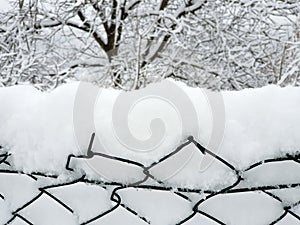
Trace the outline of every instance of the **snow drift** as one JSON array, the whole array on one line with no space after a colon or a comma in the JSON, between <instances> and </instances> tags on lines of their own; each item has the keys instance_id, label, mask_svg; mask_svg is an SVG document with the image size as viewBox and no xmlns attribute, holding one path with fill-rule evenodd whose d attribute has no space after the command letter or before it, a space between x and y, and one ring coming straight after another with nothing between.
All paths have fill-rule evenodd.
<instances>
[{"instance_id":1,"label":"snow drift","mask_svg":"<svg viewBox=\"0 0 300 225\"><path fill-rule=\"evenodd\" d=\"M128 159L148 165L158 160L175 149L178 145L182 143L191 135L209 149L225 158L237 168L243 169L256 161L289 153L294 154L300 150L300 128L299 124L300 106L300 88L290 87L282 88L275 86L269 86L258 89L252 89L235 92L228 91L219 93L223 102L224 109L215 114L211 106L214 98L208 99L209 91L198 88L188 87L182 83L168 80L161 83L153 84L148 87L154 89L165 83L176 85L174 94L171 89L164 91L178 96L170 100L159 94L154 95L142 90L132 92L130 97L122 97L122 102L127 101L126 98L131 98L129 108L119 107L116 115L125 114L116 119L114 115L115 106L120 99L121 91L109 89L100 89L94 86L88 85L81 91L82 83L75 83L64 85L49 93L42 93L29 86L19 86L0 89L1 108L0 113L0 144L13 156L13 165L16 169L27 172L37 171L56 174L64 174L68 154L85 155L91 134L96 131L96 140L93 147L93 151ZM199 172L199 161L210 160L200 155L193 155L184 159L185 152L176 160L183 160L180 167L176 171L179 175L175 183L189 183L197 186L205 184L217 183L229 172L222 167L213 164L210 169L206 164L207 174ZM124 143L128 134L145 144L156 133L162 133L149 149L130 148L131 143ZM193 108L179 109L186 99ZM218 140L212 138L215 132L222 130L222 136L218 135ZM186 116L190 123L188 129L183 125ZM90 170L78 161L77 164L85 170ZM76 113L82 114L74 122L74 117ZM124 177L136 176L136 173L130 173ZM78 92L85 93L82 97L78 97ZM180 101L180 95L186 95ZM196 175L190 175L196 169ZM125 131L121 126L127 125ZM232 180L228 175L228 183ZM175 172L167 178L174 176Z\"/></svg>"},{"instance_id":2,"label":"snow drift","mask_svg":"<svg viewBox=\"0 0 300 225\"><path fill-rule=\"evenodd\" d=\"M0 89L0 176L4 182L0 182L0 224L15 223L50 224L112 224L121 222L125 224L178 224L184 220L188 224L215 224L216 220L221 224L299 224L299 189L300 171L299 160L300 134L298 125L300 109L300 88L290 87L283 88L272 86L235 92L214 93L207 90L188 87L182 83L167 80L137 91L127 93L110 89L101 89L87 83L75 83L64 85L49 93L42 93L29 86L20 86ZM96 138L90 143L91 136Z\"/></svg>"}]
</instances>

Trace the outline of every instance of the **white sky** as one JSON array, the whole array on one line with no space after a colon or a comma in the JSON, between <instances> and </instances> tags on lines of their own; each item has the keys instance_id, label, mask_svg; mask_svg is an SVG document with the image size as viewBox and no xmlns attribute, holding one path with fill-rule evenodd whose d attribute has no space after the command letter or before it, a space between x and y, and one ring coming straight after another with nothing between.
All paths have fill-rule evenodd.
<instances>
[{"instance_id":1,"label":"white sky","mask_svg":"<svg viewBox=\"0 0 300 225\"><path fill-rule=\"evenodd\" d=\"M5 11L10 8L10 3L9 5L8 0L0 0L0 11L3 11L1 12Z\"/></svg>"}]
</instances>

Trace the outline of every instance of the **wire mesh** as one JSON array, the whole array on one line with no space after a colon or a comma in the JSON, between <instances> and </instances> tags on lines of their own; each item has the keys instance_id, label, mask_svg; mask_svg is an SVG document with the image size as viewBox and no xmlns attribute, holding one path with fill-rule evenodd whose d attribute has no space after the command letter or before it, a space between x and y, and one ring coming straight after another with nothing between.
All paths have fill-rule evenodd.
<instances>
[{"instance_id":1,"label":"wire mesh","mask_svg":"<svg viewBox=\"0 0 300 225\"><path fill-rule=\"evenodd\" d=\"M146 166L138 162L127 159L104 154L105 153L96 153L92 151L92 146L95 134L93 134L88 148L87 155L77 156L69 155L66 164L66 168L71 174L76 172L70 165L72 158L84 158L89 159L97 156L140 167L143 171L144 177L140 180L132 183L110 182L99 180L88 179L84 173L81 177L71 176L68 182L59 180L59 175L50 175L42 172L26 173L23 171L14 170L10 161L11 154L1 149L0 160L0 166L2 166L0 172L0 177L5 174L14 174L18 176L26 176L34 182L40 179L50 179L53 183L39 187L35 195L29 201L23 202L21 206L11 212L10 217L5 224L11 224L18 219L25 224L34 224L34 221L30 221L29 217L21 213L27 208L34 204L42 196L46 195L61 206L65 212L75 216L74 209L58 197L51 193L51 190L57 188L64 188L74 184L88 184L96 185L106 190L111 190L109 200L113 203L111 208L103 211L98 214L78 223L79 224L91 224L96 221L100 220L106 216L114 213L117 209L121 207L128 213L139 219L143 223L148 224L152 224L151 220L145 215L140 213L140 210L131 207L124 202L119 192L129 189L144 190L148 190L154 193L158 191L165 193L171 193L182 199L190 204L190 213L173 224L186 224L197 215L203 216L215 224L225 224L227 223L217 216L200 209L201 205L217 196L238 193L242 193L259 192L270 197L277 202L281 204L282 208L281 213L271 220L270 224L277 224L289 215L293 217L300 225L300 215L296 213L294 209L300 205L300 199L287 205L282 198L274 193L274 190L287 190L300 188L300 182L290 183L278 183L271 185L238 186L244 179L244 175L249 172L260 166L276 162L293 162L300 166L300 153L292 155L288 154L278 157L266 159L256 162L242 170L239 169L226 159L205 148L191 136L176 149L156 162ZM151 169L180 152L185 147L189 145L195 145L198 150L203 154L209 155L229 169L235 174L235 181L229 185L218 190L214 189L199 189L195 188L170 186L165 182L157 178L151 173ZM8 201L9 196L5 196L0 189L0 201ZM200 199L196 201L191 199L190 194L197 195ZM147 183L148 179L154 181L157 185ZM3 178L1 182L7 182Z\"/></svg>"}]
</instances>

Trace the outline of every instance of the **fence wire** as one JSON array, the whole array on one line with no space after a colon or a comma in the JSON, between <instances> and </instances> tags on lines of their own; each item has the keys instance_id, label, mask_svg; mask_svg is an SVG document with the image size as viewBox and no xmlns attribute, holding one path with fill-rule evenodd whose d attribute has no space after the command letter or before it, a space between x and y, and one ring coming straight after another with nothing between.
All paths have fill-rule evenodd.
<instances>
[{"instance_id":1,"label":"fence wire","mask_svg":"<svg viewBox=\"0 0 300 225\"><path fill-rule=\"evenodd\" d=\"M31 206L43 196L46 195L56 202L64 209L66 213L75 214L75 210L65 202L58 197L51 193L51 190L57 188L64 188L74 184L87 184L96 185L106 190L111 190L110 199L113 206L97 215L77 223L83 225L99 221L106 216L115 212L118 208L122 208L145 224L152 224L151 219L145 215L141 214L139 210L131 207L123 201L120 191L131 189L152 191L154 193L158 191L166 193L172 193L183 200L188 202L191 206L189 214L174 223L175 224L186 224L197 215L203 216L216 224L225 224L227 223L217 216L200 209L202 204L217 196L235 193L239 193L260 192L270 197L282 206L281 214L277 215L269 224L277 224L289 215L293 217L300 225L300 216L294 209L300 205L300 199L287 205L282 198L273 192L277 190L288 190L300 188L300 181L295 183L277 183L273 185L258 185L246 187L238 185L244 180L244 174L263 165L276 162L296 162L300 167L300 153L292 155L288 154L279 157L266 159L256 162L242 170L237 168L227 160L219 155L205 148L191 136L175 150L149 166L131 160L95 152L92 151L92 145L96 134L92 134L91 140L88 148L87 155L77 156L73 155L69 155L66 165L66 170L70 171L71 174L76 172L71 168L70 163L72 158L90 159L96 156L106 158L139 167L143 170L144 176L142 179L133 183L110 182L90 179L85 175L75 178L70 177L70 181L65 181L61 182L58 175L51 175L41 172L37 172L28 174L23 171L14 170L10 162L11 154L0 147L1 154L0 155L0 176L7 174L14 174L17 176L26 176L34 182L43 179L50 179L52 184L39 187L36 194L29 201L23 202L21 206L9 213L10 217L4 224L13 224L16 220L20 221L24 224L35 224L35 222L30 220L29 216L22 213L26 208ZM175 187L155 177L150 170L159 164L172 157L188 145L195 145L202 154L209 155L229 169L235 174L235 181L229 185L219 190L211 189L201 189L185 187ZM9 196L5 196L0 188L0 201L9 201ZM195 201L191 198L190 194L197 195L199 200ZM148 180L154 181L157 185L149 184ZM0 178L2 183L6 183L5 179Z\"/></svg>"}]
</instances>

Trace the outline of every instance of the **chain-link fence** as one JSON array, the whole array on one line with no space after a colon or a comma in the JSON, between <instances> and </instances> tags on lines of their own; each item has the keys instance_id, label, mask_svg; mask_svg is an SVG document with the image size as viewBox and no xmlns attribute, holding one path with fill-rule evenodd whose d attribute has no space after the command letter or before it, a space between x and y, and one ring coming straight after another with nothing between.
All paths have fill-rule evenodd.
<instances>
[{"instance_id":1,"label":"chain-link fence","mask_svg":"<svg viewBox=\"0 0 300 225\"><path fill-rule=\"evenodd\" d=\"M176 149L156 162L146 166L138 162L101 153L93 153L92 146L95 134L93 134L88 149L88 154L80 156L70 155L67 160L66 169L69 173L69 179L61 180L59 175L47 174L46 172L28 173L14 170L10 159L11 155L2 148L0 156L0 175L1 179L0 190L0 214L3 224L148 224L235 224L236 219L241 218L240 224L300 224L300 179L297 180L300 168L300 153L293 155L284 155L256 162L246 168L240 169L219 155L212 152L201 145L191 136ZM221 188L203 189L170 185L167 181L161 180L151 173L152 169L173 157L189 145L194 145L203 154L213 157L216 162L220 163L234 173L235 179L231 184ZM71 166L73 158L87 160L95 157L103 157L118 162L132 165L141 168L144 175L140 180L129 183L125 183L100 179L92 179L82 172L80 173ZM296 182L283 182L279 179L271 184L259 180L260 175L256 173L257 182L247 183L248 174L260 167L278 163L286 167L280 167L278 176L284 176L284 168L293 169L291 175ZM243 217L245 211L251 221L247 221ZM268 179L271 175L267 173L260 177ZM262 211L259 207L265 207Z\"/></svg>"}]
</instances>

